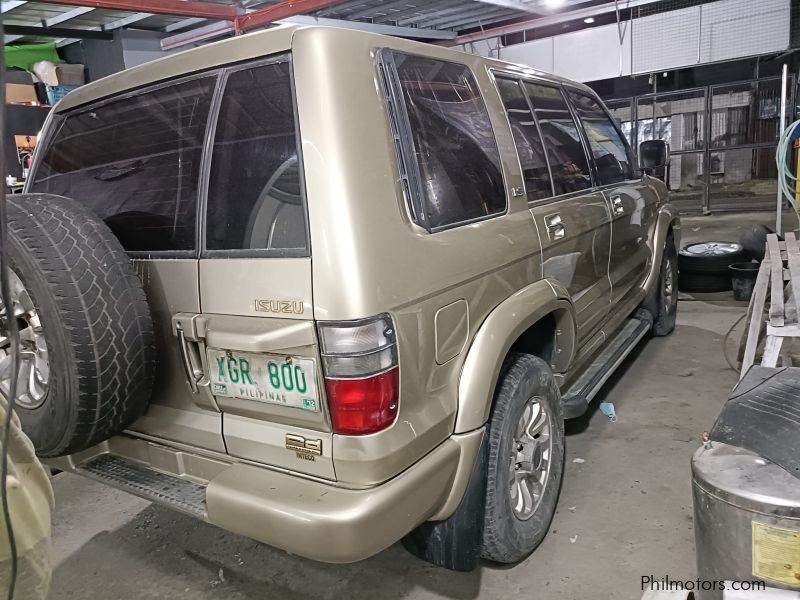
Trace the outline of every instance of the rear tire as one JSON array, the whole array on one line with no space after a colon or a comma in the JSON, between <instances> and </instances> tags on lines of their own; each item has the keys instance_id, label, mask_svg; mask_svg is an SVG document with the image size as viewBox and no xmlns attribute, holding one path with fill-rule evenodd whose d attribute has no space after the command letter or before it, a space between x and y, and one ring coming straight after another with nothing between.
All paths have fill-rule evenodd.
<instances>
[{"instance_id":1,"label":"rear tire","mask_svg":"<svg viewBox=\"0 0 800 600\"><path fill-rule=\"evenodd\" d=\"M122 431L145 411L151 394L155 369L155 344L152 320L141 283L121 245L105 224L81 204L68 198L38 194L8 197L9 241L9 265L13 275L23 288L24 304L32 305L28 336L38 330L37 347L44 352L47 374L37 385L34 401L17 403L17 411L24 431L31 439L39 455L45 457L61 456L88 448ZM3 347L0 357L7 353Z\"/></svg>"},{"instance_id":2,"label":"rear tire","mask_svg":"<svg viewBox=\"0 0 800 600\"><path fill-rule=\"evenodd\" d=\"M549 365L540 358L527 354L511 353L507 359L499 382L489 426L489 451L482 556L487 559L502 563L516 563L531 553L544 539L554 515L563 479L565 452L564 428L560 392ZM535 492L536 488L541 491L537 498ZM543 480L538 486L532 482ZM522 486L530 492L526 496ZM546 462L544 473L541 467ZM526 476L528 469L532 475Z\"/></svg>"}]
</instances>

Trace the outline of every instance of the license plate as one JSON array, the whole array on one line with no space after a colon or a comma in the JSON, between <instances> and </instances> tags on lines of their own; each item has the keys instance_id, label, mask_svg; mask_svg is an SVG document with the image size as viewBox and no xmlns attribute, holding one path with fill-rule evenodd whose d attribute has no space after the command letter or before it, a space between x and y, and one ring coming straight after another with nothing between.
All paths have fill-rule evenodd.
<instances>
[{"instance_id":1,"label":"license plate","mask_svg":"<svg viewBox=\"0 0 800 600\"><path fill-rule=\"evenodd\" d=\"M311 359L277 355L233 352L224 350L208 349L208 356L211 390L214 395L288 406L311 411L320 411L316 382L315 362Z\"/></svg>"}]
</instances>

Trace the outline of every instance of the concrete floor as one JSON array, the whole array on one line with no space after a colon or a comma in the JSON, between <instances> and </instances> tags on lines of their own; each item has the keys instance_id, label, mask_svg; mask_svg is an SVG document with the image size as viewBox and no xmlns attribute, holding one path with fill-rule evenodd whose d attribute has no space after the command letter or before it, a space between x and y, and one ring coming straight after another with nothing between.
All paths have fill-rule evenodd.
<instances>
[{"instance_id":1,"label":"concrete floor","mask_svg":"<svg viewBox=\"0 0 800 600\"><path fill-rule=\"evenodd\" d=\"M536 598L540 600L640 599L642 575L692 580L695 576L689 461L703 430L709 429L737 378L722 359L721 342L726 330L746 309L725 294L681 301L677 330L669 337L644 341L601 392L601 399L615 403L618 421L613 423L596 409L567 425L567 468L559 508L547 538L531 557L510 569L487 564L470 574L453 573L420 562L397 545L362 563L341 566L321 564L295 557L76 476L61 473L54 478L57 504L54 522L52 599L261 599L406 598L411 599ZM684 240L736 238L743 226L758 221L769 222L769 214L694 218L684 219Z\"/></svg>"}]
</instances>

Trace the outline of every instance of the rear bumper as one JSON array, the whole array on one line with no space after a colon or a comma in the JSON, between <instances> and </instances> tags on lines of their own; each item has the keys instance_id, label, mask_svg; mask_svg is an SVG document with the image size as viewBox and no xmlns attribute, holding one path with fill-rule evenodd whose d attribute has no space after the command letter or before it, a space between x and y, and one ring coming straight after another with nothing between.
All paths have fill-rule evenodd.
<instances>
[{"instance_id":1,"label":"rear bumper","mask_svg":"<svg viewBox=\"0 0 800 600\"><path fill-rule=\"evenodd\" d=\"M419 524L431 517L438 508L444 504L452 488L462 453L462 446L451 438L409 469L384 484L364 490L349 490L240 464L232 466L209 483L207 494L208 516L209 521L231 531L254 538L292 553L316 560L337 563L353 562L373 555L393 544Z\"/></svg>"},{"instance_id":2,"label":"rear bumper","mask_svg":"<svg viewBox=\"0 0 800 600\"><path fill-rule=\"evenodd\" d=\"M457 505L462 495L483 436L481 429L465 434L452 436L407 470L381 485L359 490L348 489L244 463L220 464L205 484L205 514L194 513L210 523L300 556L324 562L347 563L368 558L396 542L422 522L434 518L446 518ZM132 447L130 439L116 448L115 439L98 447L98 451L51 461L52 466L92 476L85 466L102 454L120 455L119 449ZM103 477L103 482L177 509L182 509L162 494L150 494L145 487L132 487L123 480L115 482ZM159 456L171 451L142 440L136 440L137 451L121 458L135 461L140 470L145 459L141 443L154 448ZM153 477L176 479L177 475L153 469ZM186 452L174 451L183 457L178 463L189 465ZM197 481L196 473L188 478L185 472L179 479ZM161 469L169 461L159 460Z\"/></svg>"}]
</instances>

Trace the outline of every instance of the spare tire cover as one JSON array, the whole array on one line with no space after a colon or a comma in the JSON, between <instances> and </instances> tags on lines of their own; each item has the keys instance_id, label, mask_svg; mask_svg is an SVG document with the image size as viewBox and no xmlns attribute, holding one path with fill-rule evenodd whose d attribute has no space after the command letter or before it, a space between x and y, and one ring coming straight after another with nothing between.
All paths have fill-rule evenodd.
<instances>
[{"instance_id":1,"label":"spare tire cover","mask_svg":"<svg viewBox=\"0 0 800 600\"><path fill-rule=\"evenodd\" d=\"M21 194L7 197L9 234L8 255L11 295L20 335L20 366L16 410L24 429L41 457L55 457L86 449L122 431L146 410L152 391L156 356L153 324L142 285L126 253L109 228L86 207L69 198L43 194ZM0 391L8 396L11 371L6 310L0 320Z\"/></svg>"}]
</instances>

